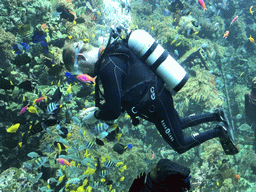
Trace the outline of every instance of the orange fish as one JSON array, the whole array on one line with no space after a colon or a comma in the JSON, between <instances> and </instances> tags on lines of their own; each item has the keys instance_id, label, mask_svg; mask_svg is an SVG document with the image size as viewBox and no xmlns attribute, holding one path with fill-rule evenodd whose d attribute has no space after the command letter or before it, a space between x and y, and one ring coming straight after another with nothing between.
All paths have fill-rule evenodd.
<instances>
[{"instance_id":1,"label":"orange fish","mask_svg":"<svg viewBox=\"0 0 256 192\"><path fill-rule=\"evenodd\" d=\"M44 22L41 26L41 29L45 30L47 26L46 22L45 24Z\"/></svg>"},{"instance_id":2,"label":"orange fish","mask_svg":"<svg viewBox=\"0 0 256 192\"><path fill-rule=\"evenodd\" d=\"M68 160L62 158L58 158L57 161L62 165L71 166L71 163L68 162Z\"/></svg>"},{"instance_id":3,"label":"orange fish","mask_svg":"<svg viewBox=\"0 0 256 192\"><path fill-rule=\"evenodd\" d=\"M251 34L250 37L248 38L252 44L253 42L254 44L254 38L251 37Z\"/></svg>"},{"instance_id":4,"label":"orange fish","mask_svg":"<svg viewBox=\"0 0 256 192\"><path fill-rule=\"evenodd\" d=\"M44 101L45 97L40 97L38 98L33 102L37 103L41 103L43 99Z\"/></svg>"},{"instance_id":5,"label":"orange fish","mask_svg":"<svg viewBox=\"0 0 256 192\"><path fill-rule=\"evenodd\" d=\"M236 174L236 179L239 180L240 179L240 175Z\"/></svg>"},{"instance_id":6,"label":"orange fish","mask_svg":"<svg viewBox=\"0 0 256 192\"><path fill-rule=\"evenodd\" d=\"M223 38L227 39L226 38L228 37L229 33L229 31L226 31L223 36Z\"/></svg>"},{"instance_id":7,"label":"orange fish","mask_svg":"<svg viewBox=\"0 0 256 192\"><path fill-rule=\"evenodd\" d=\"M231 21L230 26L231 26L233 22L234 22L238 19L238 15Z\"/></svg>"},{"instance_id":8,"label":"orange fish","mask_svg":"<svg viewBox=\"0 0 256 192\"><path fill-rule=\"evenodd\" d=\"M21 109L20 114L26 113L24 112L26 111L29 104L26 105L26 106Z\"/></svg>"},{"instance_id":9,"label":"orange fish","mask_svg":"<svg viewBox=\"0 0 256 192\"><path fill-rule=\"evenodd\" d=\"M204 12L206 9L204 0L198 0L199 5L203 8Z\"/></svg>"},{"instance_id":10,"label":"orange fish","mask_svg":"<svg viewBox=\"0 0 256 192\"><path fill-rule=\"evenodd\" d=\"M93 82L95 85L95 78L97 77L92 78L92 77L86 74L79 74L79 76L78 74L76 78L80 81L84 83L86 83Z\"/></svg>"}]
</instances>

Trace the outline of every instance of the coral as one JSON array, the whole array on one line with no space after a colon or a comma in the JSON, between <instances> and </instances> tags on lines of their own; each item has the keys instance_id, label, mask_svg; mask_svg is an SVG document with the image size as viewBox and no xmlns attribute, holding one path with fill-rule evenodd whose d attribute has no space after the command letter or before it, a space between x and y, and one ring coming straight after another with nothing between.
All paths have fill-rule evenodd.
<instances>
[{"instance_id":1,"label":"coral","mask_svg":"<svg viewBox=\"0 0 256 192\"><path fill-rule=\"evenodd\" d=\"M226 178L222 184L224 185L220 188L220 192L225 192L234 191L234 189L235 189L233 184L232 183L232 179L230 178L227 179Z\"/></svg>"},{"instance_id":2,"label":"coral","mask_svg":"<svg viewBox=\"0 0 256 192\"><path fill-rule=\"evenodd\" d=\"M223 154L223 150L221 146L220 145L219 141L216 139L212 139L200 145L199 147L201 151L201 155L200 153L201 159L202 159L207 162L208 162L211 167L217 159Z\"/></svg>"},{"instance_id":3,"label":"coral","mask_svg":"<svg viewBox=\"0 0 256 192\"><path fill-rule=\"evenodd\" d=\"M13 54L12 53L13 48L12 45L16 44L15 37L12 33L6 31L2 28L0 26L0 51L1 61L5 63L8 62L5 60L11 59L9 60L14 60L15 55ZM2 64L1 67L3 67Z\"/></svg>"},{"instance_id":4,"label":"coral","mask_svg":"<svg viewBox=\"0 0 256 192\"><path fill-rule=\"evenodd\" d=\"M189 110L193 112L193 110L196 111L208 110L222 106L222 101L219 97L219 94L216 94L216 91L212 84L211 77L208 71L203 68L199 68L199 66L196 66L192 68L196 73L196 77L190 77L188 81L182 89L174 96L175 106L181 114L183 114Z\"/></svg>"},{"instance_id":5,"label":"coral","mask_svg":"<svg viewBox=\"0 0 256 192\"><path fill-rule=\"evenodd\" d=\"M249 91L249 89L243 85L241 84L235 84L233 90L234 97L233 95L231 96L235 98L235 101L231 103L234 105L236 105L236 106L238 110L237 109L237 114L239 113L244 115L242 116L245 116L244 111L244 106L245 102L244 101L244 97L245 93Z\"/></svg>"}]
</instances>

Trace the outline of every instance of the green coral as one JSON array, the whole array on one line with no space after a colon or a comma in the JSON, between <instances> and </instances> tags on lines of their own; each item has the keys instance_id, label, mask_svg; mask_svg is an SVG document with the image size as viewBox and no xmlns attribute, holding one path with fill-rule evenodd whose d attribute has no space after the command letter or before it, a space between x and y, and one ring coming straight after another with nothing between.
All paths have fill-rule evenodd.
<instances>
[{"instance_id":1,"label":"green coral","mask_svg":"<svg viewBox=\"0 0 256 192\"><path fill-rule=\"evenodd\" d=\"M233 184L232 183L232 179L230 178L227 179L226 178L222 184L224 185L220 188L220 192L226 192L233 191L235 188Z\"/></svg>"},{"instance_id":2,"label":"green coral","mask_svg":"<svg viewBox=\"0 0 256 192\"><path fill-rule=\"evenodd\" d=\"M199 66L196 66L192 68L196 73L196 77L190 77L188 81L182 89L174 96L175 106L181 114L183 114L189 110L187 109L193 109L208 110L222 106L222 100L218 97L219 93L216 90L213 83L208 71L203 68L199 68Z\"/></svg>"}]
</instances>

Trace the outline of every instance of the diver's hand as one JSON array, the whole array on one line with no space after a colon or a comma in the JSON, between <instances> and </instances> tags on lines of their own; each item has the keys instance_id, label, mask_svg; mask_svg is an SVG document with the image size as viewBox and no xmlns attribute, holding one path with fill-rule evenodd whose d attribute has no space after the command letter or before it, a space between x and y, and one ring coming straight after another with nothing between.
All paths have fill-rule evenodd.
<instances>
[{"instance_id":1,"label":"diver's hand","mask_svg":"<svg viewBox=\"0 0 256 192\"><path fill-rule=\"evenodd\" d=\"M89 115L90 112L94 112L99 109L97 108L99 107L91 107L89 108L88 108L84 110L83 109L80 113L80 117L84 118L82 117Z\"/></svg>"},{"instance_id":2,"label":"diver's hand","mask_svg":"<svg viewBox=\"0 0 256 192\"><path fill-rule=\"evenodd\" d=\"M95 118L97 117L94 116L95 111L94 111L92 112L91 112L86 116L83 118L83 121L85 121L85 123L90 124L92 124L96 122L97 121L99 120Z\"/></svg>"},{"instance_id":3,"label":"diver's hand","mask_svg":"<svg viewBox=\"0 0 256 192\"><path fill-rule=\"evenodd\" d=\"M95 111L98 110L98 107L89 107L91 108L87 108L87 109L82 111L80 114L81 117L83 117L83 121L85 121L85 123L90 124L92 124L96 122L97 120L95 116L94 115Z\"/></svg>"}]
</instances>

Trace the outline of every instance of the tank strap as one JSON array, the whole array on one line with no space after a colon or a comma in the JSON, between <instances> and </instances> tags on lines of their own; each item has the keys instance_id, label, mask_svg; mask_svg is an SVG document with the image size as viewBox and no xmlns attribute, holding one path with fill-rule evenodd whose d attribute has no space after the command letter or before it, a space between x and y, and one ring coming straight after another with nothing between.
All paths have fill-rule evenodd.
<instances>
[{"instance_id":1,"label":"tank strap","mask_svg":"<svg viewBox=\"0 0 256 192\"><path fill-rule=\"evenodd\" d=\"M150 66L151 70L156 71L157 68L165 61L169 54L166 50L165 50L157 60Z\"/></svg>"},{"instance_id":2,"label":"tank strap","mask_svg":"<svg viewBox=\"0 0 256 192\"><path fill-rule=\"evenodd\" d=\"M165 50L157 60L150 66L151 70L155 72L158 67L165 61L169 54L168 51ZM147 51L142 57L141 60L143 63L146 63L146 61L148 58L155 50L158 45L157 41L155 41L150 47Z\"/></svg>"}]
</instances>

